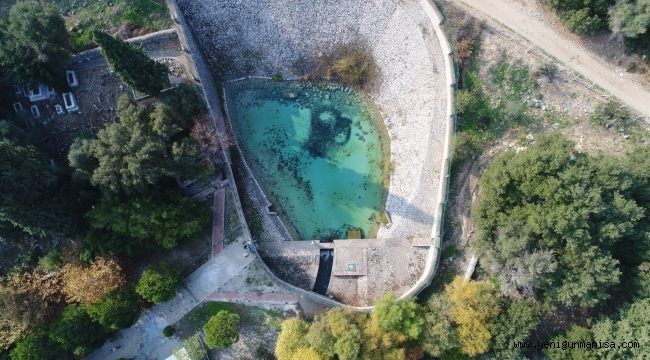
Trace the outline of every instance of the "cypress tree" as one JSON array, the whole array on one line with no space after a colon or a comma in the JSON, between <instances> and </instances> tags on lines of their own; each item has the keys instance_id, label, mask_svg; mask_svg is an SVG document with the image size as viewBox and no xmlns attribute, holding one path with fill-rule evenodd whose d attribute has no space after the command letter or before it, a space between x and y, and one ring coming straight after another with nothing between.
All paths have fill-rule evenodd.
<instances>
[{"instance_id":1,"label":"cypress tree","mask_svg":"<svg viewBox=\"0 0 650 360\"><path fill-rule=\"evenodd\" d=\"M166 66L149 58L145 51L142 47L130 44L121 39L116 38L102 31L94 31L94 37L95 41L101 48L103 54L111 67L120 77L122 81L139 91L151 95L158 95L162 90L170 85L167 75L167 70Z\"/></svg>"}]
</instances>

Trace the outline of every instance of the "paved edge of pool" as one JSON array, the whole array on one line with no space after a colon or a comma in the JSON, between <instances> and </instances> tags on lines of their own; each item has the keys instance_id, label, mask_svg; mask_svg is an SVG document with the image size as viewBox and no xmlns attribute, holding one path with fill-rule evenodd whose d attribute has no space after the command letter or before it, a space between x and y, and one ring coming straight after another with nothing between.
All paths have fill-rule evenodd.
<instances>
[{"instance_id":1,"label":"paved edge of pool","mask_svg":"<svg viewBox=\"0 0 650 360\"><path fill-rule=\"evenodd\" d=\"M429 249L425 267L420 277L410 289L399 295L400 299L412 297L416 295L429 285L436 273L440 256L443 226L443 219L448 185L451 156L451 142L454 131L455 121L455 105L454 101L455 75L451 49L449 43L441 26L444 18L432 0L418 0L419 5L430 20L435 30L438 43L442 50L444 59L447 94L446 105L446 126L437 200L435 207L433 226L431 232L431 239L432 243ZM222 114L216 83L195 41L183 14L179 9L176 0L166 0L178 29L179 37L184 49L192 55L196 67L194 76L199 82L207 102L210 114L220 136L224 136L226 132L226 121ZM371 310L373 306L353 306L339 302L328 297L294 286L279 278L262 259L264 271L282 287L297 293L303 298L329 306L342 306L361 311ZM237 212L247 237L251 239L250 230L245 220L232 170L229 149L224 149L227 176L234 192ZM255 256L261 257L255 248Z\"/></svg>"}]
</instances>

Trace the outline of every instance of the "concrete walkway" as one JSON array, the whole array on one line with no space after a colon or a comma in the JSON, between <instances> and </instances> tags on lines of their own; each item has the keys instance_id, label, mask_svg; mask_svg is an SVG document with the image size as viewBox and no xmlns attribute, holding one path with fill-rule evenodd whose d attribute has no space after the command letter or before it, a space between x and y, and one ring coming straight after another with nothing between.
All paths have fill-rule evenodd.
<instances>
[{"instance_id":1,"label":"concrete walkway","mask_svg":"<svg viewBox=\"0 0 650 360\"><path fill-rule=\"evenodd\" d=\"M180 344L180 340L175 337L166 338L161 335L165 326L175 323L202 301L219 289L228 281L241 273L256 258L252 256L244 257L243 242L234 242L226 247L216 256L212 258L191 275L185 279L183 285L173 300L152 307L144 312L136 324L129 328L120 331L101 347L86 358L90 360L116 360L121 358L142 360L149 359L164 359L170 355L175 347Z\"/></svg>"},{"instance_id":2,"label":"concrete walkway","mask_svg":"<svg viewBox=\"0 0 650 360\"><path fill-rule=\"evenodd\" d=\"M627 105L632 109L646 116L646 122L650 117L650 91L627 77L625 73L604 62L594 54L568 39L524 10L516 1L508 0L456 0L478 17L499 23L519 34L538 47L587 79L613 95L622 103Z\"/></svg>"}]
</instances>

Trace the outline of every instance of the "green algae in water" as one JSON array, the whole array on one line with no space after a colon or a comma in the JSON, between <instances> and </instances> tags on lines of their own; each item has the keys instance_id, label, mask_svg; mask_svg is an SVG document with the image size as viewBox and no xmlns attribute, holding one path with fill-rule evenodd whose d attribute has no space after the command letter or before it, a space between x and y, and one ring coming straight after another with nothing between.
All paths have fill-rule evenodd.
<instances>
[{"instance_id":1,"label":"green algae in water","mask_svg":"<svg viewBox=\"0 0 650 360\"><path fill-rule=\"evenodd\" d=\"M258 181L289 229L301 240L318 239L345 238L347 229L360 228L366 237L374 237L384 210L388 181L388 140L381 117L365 97L350 89L330 84L313 85L303 82L282 82L253 79L227 84L228 109L238 141Z\"/></svg>"}]
</instances>

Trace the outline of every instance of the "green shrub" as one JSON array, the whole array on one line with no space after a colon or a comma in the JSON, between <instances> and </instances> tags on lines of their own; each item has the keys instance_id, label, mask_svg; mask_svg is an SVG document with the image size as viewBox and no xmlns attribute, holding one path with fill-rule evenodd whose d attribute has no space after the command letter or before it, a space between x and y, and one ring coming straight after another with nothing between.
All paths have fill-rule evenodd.
<instances>
[{"instance_id":1,"label":"green shrub","mask_svg":"<svg viewBox=\"0 0 650 360\"><path fill-rule=\"evenodd\" d=\"M39 265L44 271L48 272L52 272L58 270L62 265L62 258L61 254L59 250L56 249L49 252L39 260Z\"/></svg>"},{"instance_id":2,"label":"green shrub","mask_svg":"<svg viewBox=\"0 0 650 360\"><path fill-rule=\"evenodd\" d=\"M588 9L584 8L579 10L571 11L566 12L562 17L568 30L569 30L578 34L592 34L596 31L603 27L602 20L597 16L592 16Z\"/></svg>"},{"instance_id":3,"label":"green shrub","mask_svg":"<svg viewBox=\"0 0 650 360\"><path fill-rule=\"evenodd\" d=\"M556 10L569 30L579 33L592 33L596 31L607 27L608 13L611 5L615 4L615 0L546 0L547 3Z\"/></svg>"},{"instance_id":4,"label":"green shrub","mask_svg":"<svg viewBox=\"0 0 650 360\"><path fill-rule=\"evenodd\" d=\"M472 157L480 152L483 145L483 141L481 139L479 134L463 131L457 133L454 138L454 142L453 155L452 162L453 166L457 166L461 164L466 160L471 159Z\"/></svg>"},{"instance_id":5,"label":"green shrub","mask_svg":"<svg viewBox=\"0 0 650 360\"><path fill-rule=\"evenodd\" d=\"M202 344L198 334L195 334L187 338L182 341L183 346L187 352L190 360L201 360L209 358L207 352ZM183 356L179 351L179 349L174 350L174 355L179 359L187 359L187 356Z\"/></svg>"},{"instance_id":6,"label":"green shrub","mask_svg":"<svg viewBox=\"0 0 650 360\"><path fill-rule=\"evenodd\" d=\"M225 348L238 341L239 339L239 330L240 318L238 314L225 311L221 311L214 316L204 325L205 339L206 344L212 349L217 348Z\"/></svg>"},{"instance_id":7,"label":"green shrub","mask_svg":"<svg viewBox=\"0 0 650 360\"><path fill-rule=\"evenodd\" d=\"M140 303L137 294L129 287L127 288L117 289L102 296L98 302L87 306L87 311L91 319L99 323L107 331L115 331L132 325L138 318L140 311Z\"/></svg>"},{"instance_id":8,"label":"green shrub","mask_svg":"<svg viewBox=\"0 0 650 360\"><path fill-rule=\"evenodd\" d=\"M94 41L92 29L86 28L70 32L70 38L73 51L78 52L84 51L92 48L96 45Z\"/></svg>"},{"instance_id":9,"label":"green shrub","mask_svg":"<svg viewBox=\"0 0 650 360\"><path fill-rule=\"evenodd\" d=\"M170 337L174 334L176 330L173 326L169 325L163 329L162 335L166 337Z\"/></svg>"},{"instance_id":10,"label":"green shrub","mask_svg":"<svg viewBox=\"0 0 650 360\"><path fill-rule=\"evenodd\" d=\"M608 101L610 102L598 104L590 116L590 121L594 124L600 126L608 126L616 124L618 126L627 126L630 119L630 114L626 110L622 108L620 104L614 101Z\"/></svg>"},{"instance_id":11,"label":"green shrub","mask_svg":"<svg viewBox=\"0 0 650 360\"><path fill-rule=\"evenodd\" d=\"M150 266L146 267L142 275L135 288L136 292L144 299L155 304L171 300L175 295L177 287L181 280L181 272L173 266L164 262L160 262L157 266Z\"/></svg>"}]
</instances>

